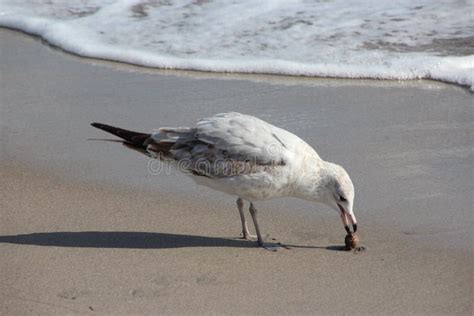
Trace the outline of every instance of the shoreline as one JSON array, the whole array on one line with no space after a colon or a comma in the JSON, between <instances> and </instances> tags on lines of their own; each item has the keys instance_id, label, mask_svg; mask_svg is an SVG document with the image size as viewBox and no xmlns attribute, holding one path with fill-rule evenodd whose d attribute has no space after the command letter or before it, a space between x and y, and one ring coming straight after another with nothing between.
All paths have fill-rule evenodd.
<instances>
[{"instance_id":1,"label":"shoreline","mask_svg":"<svg viewBox=\"0 0 474 316\"><path fill-rule=\"evenodd\" d=\"M89 313L112 314L194 313L259 314L317 313L328 314L472 314L472 219L468 197L472 192L472 93L448 84L394 84L379 86L349 83L344 80L290 80L239 76L226 79L196 75L183 76L136 71L133 66L110 65L60 53L18 32L0 30L2 86L1 158L2 190L0 236L1 266L6 268L0 276L1 314L85 314ZM356 207L362 243L369 250L355 254L341 250L345 234L337 214L323 206L288 198L260 203L260 225L271 241L291 245L294 249L270 253L238 238L240 223L234 198L200 187L181 174L153 175L147 168L147 159L114 143L87 141L106 136L88 125L94 120L146 131L165 125L189 125L202 116L233 110L253 114L293 132L315 146L323 158L346 166L356 185Z\"/></svg>"},{"instance_id":2,"label":"shoreline","mask_svg":"<svg viewBox=\"0 0 474 316\"><path fill-rule=\"evenodd\" d=\"M458 88L468 93L474 93L467 85L449 82L438 79L425 78L419 79L394 79L362 77L358 78L346 78L342 77L293 75L270 73L216 72L203 70L183 69L170 69L145 66L124 61L120 61L97 57L83 56L74 52L68 51L59 46L53 44L49 42L40 35L22 30L6 26L0 26L0 31L6 31L19 33L35 40L57 52L90 64L108 67L126 71L133 71L169 76L167 75L200 79L233 80L242 80L287 85L325 85L348 86L398 87L402 86L432 89L440 89L445 85Z\"/></svg>"}]
</instances>

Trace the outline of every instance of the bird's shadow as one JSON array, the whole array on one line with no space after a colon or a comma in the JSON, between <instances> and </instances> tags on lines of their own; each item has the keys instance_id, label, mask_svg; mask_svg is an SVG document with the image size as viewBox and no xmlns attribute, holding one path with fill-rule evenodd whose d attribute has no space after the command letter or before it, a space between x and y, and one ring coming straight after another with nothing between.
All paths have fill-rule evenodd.
<instances>
[{"instance_id":1,"label":"bird's shadow","mask_svg":"<svg viewBox=\"0 0 474 316\"><path fill-rule=\"evenodd\" d=\"M106 232L94 231L85 231L83 232L45 232L26 234L0 236L0 243L43 246L66 247L91 248L111 248L134 249L162 249L192 247L222 247L255 248L257 243L239 239L187 235L164 233L142 232L124 232L110 231ZM309 246L287 245L291 248L299 248L322 249L341 251L344 247L334 246L325 247L315 246Z\"/></svg>"}]
</instances>

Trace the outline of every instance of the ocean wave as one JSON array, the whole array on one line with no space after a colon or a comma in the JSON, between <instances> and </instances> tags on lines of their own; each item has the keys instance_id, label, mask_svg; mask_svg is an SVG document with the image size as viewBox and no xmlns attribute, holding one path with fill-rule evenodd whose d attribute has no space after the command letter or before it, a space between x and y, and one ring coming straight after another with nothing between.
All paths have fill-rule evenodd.
<instances>
[{"instance_id":1,"label":"ocean wave","mask_svg":"<svg viewBox=\"0 0 474 316\"><path fill-rule=\"evenodd\" d=\"M433 79L468 86L474 91L474 26L472 15L472 4L468 1L413 1L403 0L395 2L369 0L351 2L350 6L344 1L249 1L164 1L126 0L114 1L85 0L78 2L59 0L34 0L30 1L0 0L0 25L20 30L40 36L53 45L82 56L112 60L151 67L219 72L258 73L318 77L393 79Z\"/></svg>"}]
</instances>

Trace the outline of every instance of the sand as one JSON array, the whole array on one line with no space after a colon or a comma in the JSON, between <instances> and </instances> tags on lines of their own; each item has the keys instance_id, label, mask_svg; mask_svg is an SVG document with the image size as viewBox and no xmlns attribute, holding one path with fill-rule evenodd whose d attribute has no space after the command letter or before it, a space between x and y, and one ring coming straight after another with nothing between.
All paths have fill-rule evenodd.
<instances>
[{"instance_id":1,"label":"sand","mask_svg":"<svg viewBox=\"0 0 474 316\"><path fill-rule=\"evenodd\" d=\"M284 77L211 75L188 72L165 72L77 58L63 53L21 33L0 30L1 173L0 240L0 314L249 314L472 314L472 162L472 133L473 111L472 94L463 88L431 82L393 82L293 79ZM286 198L258 204L261 227L271 243L281 242L292 247L274 253L256 247L253 243L238 239L240 224L234 198L195 185L192 181L171 171L153 175L148 159L113 143L103 143L86 139L109 137L87 125L93 120L145 131L165 125L187 125L204 116L228 109L253 114L295 132L317 148L323 158L340 163L350 172L356 187L356 209L362 243L368 250L356 253L343 251L345 233L336 213L323 206Z\"/></svg>"}]
</instances>

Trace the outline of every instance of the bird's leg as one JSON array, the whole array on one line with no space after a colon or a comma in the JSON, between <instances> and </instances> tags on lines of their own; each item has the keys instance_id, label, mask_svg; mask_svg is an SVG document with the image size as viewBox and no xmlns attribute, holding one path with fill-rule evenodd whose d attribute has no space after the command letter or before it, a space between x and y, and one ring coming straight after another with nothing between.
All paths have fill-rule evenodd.
<instances>
[{"instance_id":1,"label":"bird's leg","mask_svg":"<svg viewBox=\"0 0 474 316\"><path fill-rule=\"evenodd\" d=\"M242 238L247 240L251 240L251 238L256 238L256 236L250 234L245 217L243 209L243 200L240 198L238 198L236 203L237 203L238 208L240 216L242 227Z\"/></svg>"},{"instance_id":2,"label":"bird's leg","mask_svg":"<svg viewBox=\"0 0 474 316\"><path fill-rule=\"evenodd\" d=\"M254 206L253 203L250 203L250 207L249 210L253 220L257 236L257 241L259 246L265 248L264 245L260 230L258 225L257 218L257 210Z\"/></svg>"},{"instance_id":3,"label":"bird's leg","mask_svg":"<svg viewBox=\"0 0 474 316\"><path fill-rule=\"evenodd\" d=\"M267 246L264 244L258 224L257 217L257 210L253 204L254 203L250 203L250 207L249 210L251 214L254 224L257 235L257 241L259 246L267 250L273 251L277 251L279 247L287 249L291 249L291 248L280 243L278 243L278 246L273 245L271 246Z\"/></svg>"}]
</instances>

